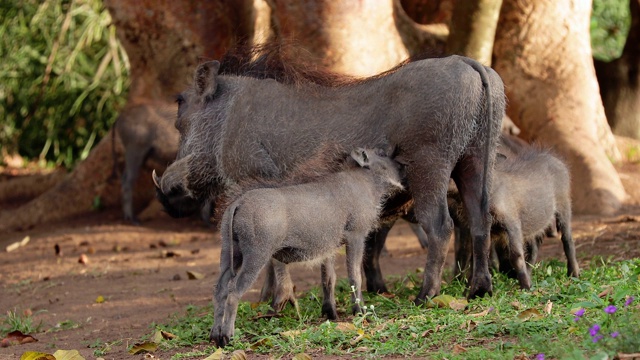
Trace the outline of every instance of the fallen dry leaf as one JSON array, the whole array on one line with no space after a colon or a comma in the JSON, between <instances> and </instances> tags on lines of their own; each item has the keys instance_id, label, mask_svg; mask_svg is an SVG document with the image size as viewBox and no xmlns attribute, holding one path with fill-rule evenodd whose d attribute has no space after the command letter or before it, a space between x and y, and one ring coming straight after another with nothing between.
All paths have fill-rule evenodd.
<instances>
[{"instance_id":1,"label":"fallen dry leaf","mask_svg":"<svg viewBox=\"0 0 640 360\"><path fill-rule=\"evenodd\" d=\"M460 329L463 329L467 331L468 332L470 332L477 327L477 323L475 321L471 320L467 320L467 321L461 324Z\"/></svg>"},{"instance_id":2,"label":"fallen dry leaf","mask_svg":"<svg viewBox=\"0 0 640 360\"><path fill-rule=\"evenodd\" d=\"M609 286L606 286L608 287L599 294L598 293L598 297L603 298L610 294L613 290L613 287Z\"/></svg>"},{"instance_id":3,"label":"fallen dry leaf","mask_svg":"<svg viewBox=\"0 0 640 360\"><path fill-rule=\"evenodd\" d=\"M202 360L221 360L223 356L223 353L222 348L218 348L214 353Z\"/></svg>"},{"instance_id":4,"label":"fallen dry leaf","mask_svg":"<svg viewBox=\"0 0 640 360\"><path fill-rule=\"evenodd\" d=\"M458 344L455 344L453 347L453 352L454 354L458 354L463 353L467 351L467 349L462 346Z\"/></svg>"},{"instance_id":5,"label":"fallen dry leaf","mask_svg":"<svg viewBox=\"0 0 640 360\"><path fill-rule=\"evenodd\" d=\"M345 332L348 331L355 331L356 329L355 325L353 323L343 322L338 322L335 329L339 331Z\"/></svg>"},{"instance_id":6,"label":"fallen dry leaf","mask_svg":"<svg viewBox=\"0 0 640 360\"><path fill-rule=\"evenodd\" d=\"M30 237L28 236L27 236L20 241L16 242L15 242L11 244L6 247L6 252L10 252L18 249L18 248L26 246L30 240Z\"/></svg>"},{"instance_id":7,"label":"fallen dry leaf","mask_svg":"<svg viewBox=\"0 0 640 360\"><path fill-rule=\"evenodd\" d=\"M203 274L198 272L192 271L186 271L187 275L189 280L200 280L204 278L206 276Z\"/></svg>"},{"instance_id":8,"label":"fallen dry leaf","mask_svg":"<svg viewBox=\"0 0 640 360\"><path fill-rule=\"evenodd\" d=\"M157 350L158 346L156 343L150 342L144 342L142 343L138 343L133 345L131 349L130 348L129 353L134 355L145 352L153 352Z\"/></svg>"},{"instance_id":9,"label":"fallen dry leaf","mask_svg":"<svg viewBox=\"0 0 640 360\"><path fill-rule=\"evenodd\" d=\"M479 313L470 314L467 316L476 317L483 317L487 315L489 313L490 309L487 309Z\"/></svg>"},{"instance_id":10,"label":"fallen dry leaf","mask_svg":"<svg viewBox=\"0 0 640 360\"><path fill-rule=\"evenodd\" d=\"M550 315L552 311L553 303L549 300L548 300L545 306L544 311L546 314Z\"/></svg>"},{"instance_id":11,"label":"fallen dry leaf","mask_svg":"<svg viewBox=\"0 0 640 360\"><path fill-rule=\"evenodd\" d=\"M452 296L448 295L438 295L433 298L428 302L427 307L433 307L448 308L450 305L451 301L455 300L456 299Z\"/></svg>"},{"instance_id":12,"label":"fallen dry leaf","mask_svg":"<svg viewBox=\"0 0 640 360\"><path fill-rule=\"evenodd\" d=\"M56 360L85 360L85 358L81 356L78 350L58 350L52 355L54 356Z\"/></svg>"},{"instance_id":13,"label":"fallen dry leaf","mask_svg":"<svg viewBox=\"0 0 640 360\"><path fill-rule=\"evenodd\" d=\"M518 310L520 310L522 307L521 303L517 300L514 301L509 304L515 309Z\"/></svg>"},{"instance_id":14,"label":"fallen dry leaf","mask_svg":"<svg viewBox=\"0 0 640 360\"><path fill-rule=\"evenodd\" d=\"M20 360L56 360L55 356L54 355L40 352L31 351L27 351L21 355Z\"/></svg>"},{"instance_id":15,"label":"fallen dry leaf","mask_svg":"<svg viewBox=\"0 0 640 360\"><path fill-rule=\"evenodd\" d=\"M81 254L77 262L85 265L89 263L89 259L85 253Z\"/></svg>"},{"instance_id":16,"label":"fallen dry leaf","mask_svg":"<svg viewBox=\"0 0 640 360\"><path fill-rule=\"evenodd\" d=\"M264 338L257 341L250 345L250 348L254 350L260 347L267 347L271 348L273 346L271 340L268 338Z\"/></svg>"},{"instance_id":17,"label":"fallen dry leaf","mask_svg":"<svg viewBox=\"0 0 640 360\"><path fill-rule=\"evenodd\" d=\"M617 356L618 359L640 359L640 353L618 353Z\"/></svg>"},{"instance_id":18,"label":"fallen dry leaf","mask_svg":"<svg viewBox=\"0 0 640 360\"><path fill-rule=\"evenodd\" d=\"M285 331L280 333L281 336L294 338L302 333L302 331L300 330L292 330L288 331Z\"/></svg>"},{"instance_id":19,"label":"fallen dry leaf","mask_svg":"<svg viewBox=\"0 0 640 360\"><path fill-rule=\"evenodd\" d=\"M359 334L350 341L350 345L354 346L356 344L364 338L368 338L368 334L367 336L362 329L358 329L357 332ZM417 338L417 335L416 336Z\"/></svg>"},{"instance_id":20,"label":"fallen dry leaf","mask_svg":"<svg viewBox=\"0 0 640 360\"><path fill-rule=\"evenodd\" d=\"M19 331L13 331L8 333L5 338L0 341L0 347L6 347L36 342L39 341L30 335L26 335Z\"/></svg>"},{"instance_id":21,"label":"fallen dry leaf","mask_svg":"<svg viewBox=\"0 0 640 360\"><path fill-rule=\"evenodd\" d=\"M54 247L55 255L59 257L63 255L61 248L58 244L55 244Z\"/></svg>"},{"instance_id":22,"label":"fallen dry leaf","mask_svg":"<svg viewBox=\"0 0 640 360\"><path fill-rule=\"evenodd\" d=\"M468 303L466 299L454 299L449 303L449 307L454 310L457 311L463 310L467 307Z\"/></svg>"},{"instance_id":23,"label":"fallen dry leaf","mask_svg":"<svg viewBox=\"0 0 640 360\"><path fill-rule=\"evenodd\" d=\"M309 355L305 353L301 353L297 354L291 359L296 360L312 360L312 357Z\"/></svg>"},{"instance_id":24,"label":"fallen dry leaf","mask_svg":"<svg viewBox=\"0 0 640 360\"><path fill-rule=\"evenodd\" d=\"M242 350L236 350L230 355L230 359L233 360L247 360L247 357L244 351Z\"/></svg>"},{"instance_id":25,"label":"fallen dry leaf","mask_svg":"<svg viewBox=\"0 0 640 360\"><path fill-rule=\"evenodd\" d=\"M160 256L161 258L165 258L180 257L180 254L176 252L172 251L161 250Z\"/></svg>"},{"instance_id":26,"label":"fallen dry leaf","mask_svg":"<svg viewBox=\"0 0 640 360\"><path fill-rule=\"evenodd\" d=\"M160 332L162 336L163 339L168 340L172 340L177 338L177 335L175 335L171 333L161 330Z\"/></svg>"},{"instance_id":27,"label":"fallen dry leaf","mask_svg":"<svg viewBox=\"0 0 640 360\"><path fill-rule=\"evenodd\" d=\"M533 320L538 320L542 318L543 317L541 313L536 309L535 308L531 308L523 311L518 314L517 317L524 322L524 321Z\"/></svg>"}]
</instances>

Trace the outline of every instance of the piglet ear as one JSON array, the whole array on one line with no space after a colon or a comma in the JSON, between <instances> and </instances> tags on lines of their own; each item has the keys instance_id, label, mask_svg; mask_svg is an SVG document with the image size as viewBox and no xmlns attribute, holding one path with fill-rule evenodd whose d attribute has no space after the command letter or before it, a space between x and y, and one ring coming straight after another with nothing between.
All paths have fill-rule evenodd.
<instances>
[{"instance_id":1,"label":"piglet ear","mask_svg":"<svg viewBox=\"0 0 640 360\"><path fill-rule=\"evenodd\" d=\"M215 92L217 88L217 83L216 79L220 67L220 63L215 60L201 64L197 67L195 74L194 81L196 93L199 96L203 96L207 97L212 96Z\"/></svg>"},{"instance_id":2,"label":"piglet ear","mask_svg":"<svg viewBox=\"0 0 640 360\"><path fill-rule=\"evenodd\" d=\"M368 167L370 163L369 156L366 149L361 148L359 148L353 151L352 150L351 156L361 167L366 168Z\"/></svg>"}]
</instances>

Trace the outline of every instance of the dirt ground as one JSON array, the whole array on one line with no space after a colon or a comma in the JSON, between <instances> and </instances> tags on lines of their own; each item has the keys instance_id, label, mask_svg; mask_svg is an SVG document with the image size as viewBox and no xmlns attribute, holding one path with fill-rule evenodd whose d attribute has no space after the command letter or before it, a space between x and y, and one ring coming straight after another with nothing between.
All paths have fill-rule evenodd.
<instances>
[{"instance_id":1,"label":"dirt ground","mask_svg":"<svg viewBox=\"0 0 640 360\"><path fill-rule=\"evenodd\" d=\"M162 213L138 226L133 226L122 221L119 209L108 209L64 222L39 226L28 231L0 234L0 312L15 311L20 314L31 313L35 322L42 324L39 332L32 334L39 342L0 349L0 359L18 359L22 353L29 350L53 352L57 349L76 349L87 359L94 359L92 345L123 340L111 348L105 359L134 359L143 357L128 355L127 347L152 331L149 324L165 322L170 314L183 311L188 304L203 305L210 303L214 283L218 274L220 235L197 220L175 220ZM640 163L628 163L618 168L630 198L628 202L616 215L606 217L574 216L573 226L578 258L582 264L597 256L626 259L640 256ZM387 241L388 256L384 257L381 264L385 275L401 275L424 266L425 254L406 223L399 222L393 229ZM319 270L300 267L293 274L297 292L319 284ZM541 250L541 258L564 258L560 240L547 238ZM29 236L27 245L10 252L4 248ZM259 295L260 279L244 300L256 301ZM338 276L346 277L344 258L337 260ZM204 274L203 280L189 280L187 271ZM452 266L453 256L450 251L447 266ZM15 208L15 204L0 204L6 208ZM78 262L82 255L87 259L85 264ZM163 359L168 358L167 354L154 354ZM97 301L100 296L105 302Z\"/></svg>"}]
</instances>

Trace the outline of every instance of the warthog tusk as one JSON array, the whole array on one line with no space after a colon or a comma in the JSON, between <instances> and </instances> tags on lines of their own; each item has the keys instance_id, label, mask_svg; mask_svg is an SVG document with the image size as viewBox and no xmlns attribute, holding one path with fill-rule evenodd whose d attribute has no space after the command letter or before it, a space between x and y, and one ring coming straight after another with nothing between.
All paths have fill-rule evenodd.
<instances>
[{"instance_id":1,"label":"warthog tusk","mask_svg":"<svg viewBox=\"0 0 640 360\"><path fill-rule=\"evenodd\" d=\"M159 182L160 184L160 179L157 175L155 169L152 172L152 178L154 183L156 187L156 188L160 188Z\"/></svg>"}]
</instances>

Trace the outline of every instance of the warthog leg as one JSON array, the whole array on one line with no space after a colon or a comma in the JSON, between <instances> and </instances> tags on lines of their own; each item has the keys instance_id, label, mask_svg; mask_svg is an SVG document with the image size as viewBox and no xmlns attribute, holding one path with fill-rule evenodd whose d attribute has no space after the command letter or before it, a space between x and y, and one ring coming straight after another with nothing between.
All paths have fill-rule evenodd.
<instances>
[{"instance_id":1,"label":"warthog leg","mask_svg":"<svg viewBox=\"0 0 640 360\"><path fill-rule=\"evenodd\" d=\"M383 278L379 262L380 254L384 246L388 233L393 225L393 223L389 224L384 224L377 229L369 233L365 242L365 248L366 256L364 257L363 264L364 271L366 278L367 291L375 293L384 293L388 291Z\"/></svg>"},{"instance_id":2,"label":"warthog leg","mask_svg":"<svg viewBox=\"0 0 640 360\"><path fill-rule=\"evenodd\" d=\"M337 320L337 314L335 296L336 273L335 272L335 256L330 256L325 260L321 266L321 280L323 292L322 315L327 317L330 320Z\"/></svg>"}]
</instances>

